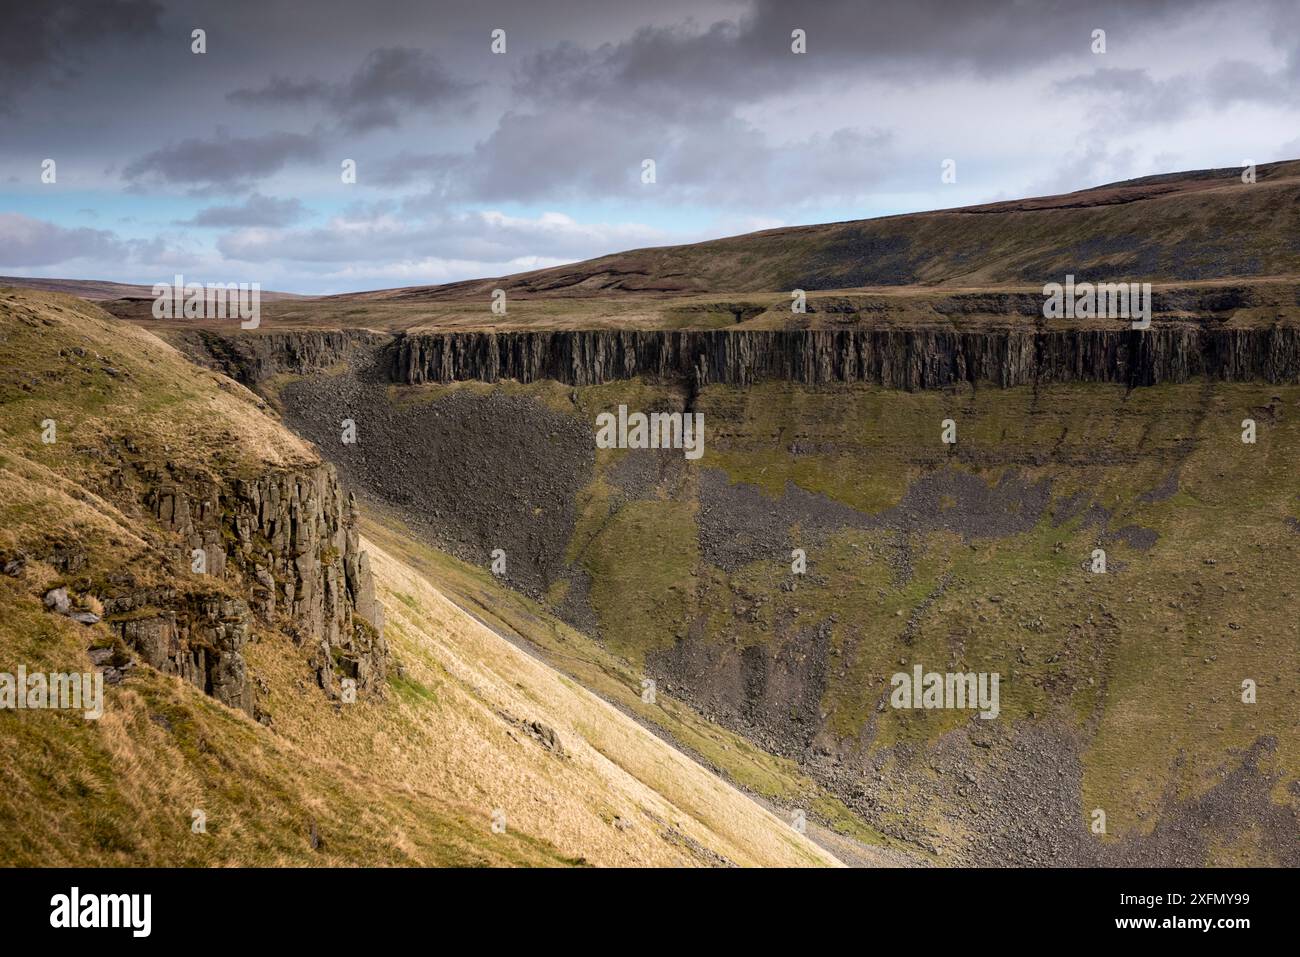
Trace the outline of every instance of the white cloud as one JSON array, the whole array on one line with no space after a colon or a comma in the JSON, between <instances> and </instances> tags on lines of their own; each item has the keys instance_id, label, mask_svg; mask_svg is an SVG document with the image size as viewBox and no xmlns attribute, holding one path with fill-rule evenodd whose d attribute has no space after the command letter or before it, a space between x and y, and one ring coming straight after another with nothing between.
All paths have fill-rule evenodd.
<instances>
[{"instance_id":1,"label":"white cloud","mask_svg":"<svg viewBox=\"0 0 1300 957\"><path fill-rule=\"evenodd\" d=\"M270 259L307 263L362 262L366 263L439 261L508 264L546 251L542 258L557 264L598 255L620 248L661 244L673 241L672 236L654 228L634 223L580 223L564 213L546 212L535 218L509 216L495 210L436 216L414 221L383 211L364 217L341 216L331 219L326 225L307 229L248 228L229 233L218 239L218 248L226 258L250 261Z\"/></svg>"}]
</instances>

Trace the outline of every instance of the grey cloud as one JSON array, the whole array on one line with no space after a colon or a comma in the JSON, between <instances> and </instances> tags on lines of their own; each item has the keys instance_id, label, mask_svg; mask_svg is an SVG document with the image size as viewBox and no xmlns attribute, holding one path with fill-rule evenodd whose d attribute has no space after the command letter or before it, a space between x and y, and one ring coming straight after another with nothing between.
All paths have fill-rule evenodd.
<instances>
[{"instance_id":1,"label":"grey cloud","mask_svg":"<svg viewBox=\"0 0 1300 957\"><path fill-rule=\"evenodd\" d=\"M450 153L417 153L404 150L394 155L377 161L367 175L375 184L386 187L397 187L415 184L423 186L428 195L448 196L452 190L454 174L464 166L464 157Z\"/></svg>"},{"instance_id":2,"label":"grey cloud","mask_svg":"<svg viewBox=\"0 0 1300 957\"><path fill-rule=\"evenodd\" d=\"M642 159L655 158L662 163L669 147L664 131L648 126L635 117L615 110L560 108L543 113L509 112L502 117L493 133L462 160L455 180L457 192L470 199L497 199L509 195L525 201L562 196L606 196L630 192L638 183Z\"/></svg>"},{"instance_id":3,"label":"grey cloud","mask_svg":"<svg viewBox=\"0 0 1300 957\"><path fill-rule=\"evenodd\" d=\"M649 125L633 112L594 108L506 114L491 135L467 155L410 157L402 174L406 181L417 182L424 176L434 185L426 196L440 201L551 201L600 199L749 206L757 194L767 202L805 205L816 202L860 197L887 173L893 141L888 131L842 128L829 135L775 144L744 120L722 113L700 120ZM646 158L655 161L656 182L641 183L642 163Z\"/></svg>"},{"instance_id":4,"label":"grey cloud","mask_svg":"<svg viewBox=\"0 0 1300 957\"><path fill-rule=\"evenodd\" d=\"M1267 69L1258 62L1234 58L1219 62L1206 72L1204 84L1210 101L1216 107L1226 107L1239 102L1292 106L1300 102L1300 5L1293 0L1262 0L1250 14L1260 21L1273 46L1286 52L1283 65L1275 70Z\"/></svg>"},{"instance_id":5,"label":"grey cloud","mask_svg":"<svg viewBox=\"0 0 1300 957\"><path fill-rule=\"evenodd\" d=\"M891 173L898 164L893 132L876 129L841 128L826 136L814 136L805 141L782 146L772 152L769 188L780 200L796 205L835 202L851 204L867 195Z\"/></svg>"},{"instance_id":6,"label":"grey cloud","mask_svg":"<svg viewBox=\"0 0 1300 957\"><path fill-rule=\"evenodd\" d=\"M652 5L565 0L497 4L418 4L403 0L318 0L308 17L294 0L259 0L255 4L193 0L157 5L127 0L32 0L5 20L0 42L0 97L18 90L22 122L5 124L0 161L19 201L30 202L32 157L58 156L62 183L85 173L102 194L87 203L140 215L58 222L94 227L111 223L125 236L147 235L160 220L215 227L221 234L191 231L176 258L239 254L294 263L297 271L352 277L352 260L376 265L370 276L438 251L446 260L581 257L651 241L638 234L552 222L474 218L476 208L572 209L585 219L690 223L803 221L953 203L929 172L942 155L960 159L963 202L1057 191L1176 167L1153 152L1178 154L1178 168L1215 165L1224 144L1205 141L1212 110L1250 101L1261 108L1235 119L1260 159L1276 140L1293 140L1300 101L1300 5L1292 0L1159 0L1149 3L983 0L828 0L807 4L769 0L665 0ZM122 269L139 246L98 230L54 232L26 228L23 249L104 247L104 273ZM338 162L345 154L359 161L357 196L368 201L326 230L305 217L338 198ZM165 207L175 188L219 196L197 215ZM488 30L507 27L511 52L500 58L488 54ZM195 24L209 28L209 55L190 55L188 33ZM1110 55L1088 54L1089 33L1107 29ZM638 179L642 158L657 160L658 183L647 187ZM1149 136L1147 123L1176 116L1194 119ZM790 30L808 31L808 54L790 53ZM329 137L353 140L374 133L336 157ZM301 198L302 203L249 195L255 188Z\"/></svg>"},{"instance_id":7,"label":"grey cloud","mask_svg":"<svg viewBox=\"0 0 1300 957\"><path fill-rule=\"evenodd\" d=\"M483 212L435 215L417 221L407 217L399 219L378 212L363 218L342 218L322 227L300 230L260 231L237 231L221 237L217 248L229 259L256 261L271 258L317 263L383 263L438 258L504 263L536 254L539 247L546 247L548 258L573 260L598 255L614 248L628 248L667 241L663 232L634 224L621 226L580 224L560 214L524 219Z\"/></svg>"},{"instance_id":8,"label":"grey cloud","mask_svg":"<svg viewBox=\"0 0 1300 957\"><path fill-rule=\"evenodd\" d=\"M129 163L123 170L124 178L134 182L155 179L168 184L181 184L205 187L229 187L247 183L259 177L275 173L291 162L318 159L323 152L319 136L285 132L274 132L254 137L231 136L225 128L219 128L211 139L191 138L153 151Z\"/></svg>"},{"instance_id":9,"label":"grey cloud","mask_svg":"<svg viewBox=\"0 0 1300 957\"><path fill-rule=\"evenodd\" d=\"M1030 196L1053 195L1075 191L1085 185L1093 186L1119 181L1156 171L1139 167L1134 149L1128 147L1112 151L1103 145L1089 141L1085 138L1084 142L1068 154L1067 158L1054 170L1052 175L1031 185L1025 194Z\"/></svg>"},{"instance_id":10,"label":"grey cloud","mask_svg":"<svg viewBox=\"0 0 1300 957\"><path fill-rule=\"evenodd\" d=\"M1198 100L1193 82L1190 77L1180 76L1161 80L1153 79L1145 69L1101 68L1091 73L1057 81L1052 86L1056 93L1066 95L1100 95L1106 98L1113 114L1129 119L1150 122L1172 121L1188 113Z\"/></svg>"},{"instance_id":11,"label":"grey cloud","mask_svg":"<svg viewBox=\"0 0 1300 957\"><path fill-rule=\"evenodd\" d=\"M329 98L330 86L317 79L297 81L284 77L275 76L265 86L255 89L241 89L233 91L227 95L227 100L240 105L300 106L315 101L322 102Z\"/></svg>"},{"instance_id":12,"label":"grey cloud","mask_svg":"<svg viewBox=\"0 0 1300 957\"><path fill-rule=\"evenodd\" d=\"M243 105L272 106L299 106L314 102L326 107L339 116L344 128L357 132L399 125L401 116L408 111L427 109L453 103L464 104L465 98L475 85L453 77L433 55L412 48L393 47L373 50L348 80L338 83L328 83L315 78L299 81L277 76L260 88L236 90L227 95L231 102Z\"/></svg>"},{"instance_id":13,"label":"grey cloud","mask_svg":"<svg viewBox=\"0 0 1300 957\"><path fill-rule=\"evenodd\" d=\"M1255 63L1238 60L1227 60L1217 64L1206 74L1206 85L1211 103L1218 107L1226 107L1238 102L1255 102L1293 104L1300 98L1296 83L1300 80L1300 56L1293 55L1287 67L1278 71L1269 71Z\"/></svg>"},{"instance_id":14,"label":"grey cloud","mask_svg":"<svg viewBox=\"0 0 1300 957\"><path fill-rule=\"evenodd\" d=\"M242 204L207 207L188 220L180 221L178 225L225 228L256 226L283 227L298 221L304 216L306 211L301 201L295 198L280 199L253 192Z\"/></svg>"},{"instance_id":15,"label":"grey cloud","mask_svg":"<svg viewBox=\"0 0 1300 957\"><path fill-rule=\"evenodd\" d=\"M757 0L740 17L705 26L687 25L644 27L625 40L591 49L566 44L537 54L521 65L515 93L542 101L560 98L579 102L618 99L655 112L682 109L704 101L746 102L831 77L841 83L854 76L876 76L914 82L918 69L965 70L984 75L1006 74L1040 67L1045 60L1087 51L1092 29L1102 26L1117 35L1148 30L1224 0L1154 0L1141 4L1112 0L1083 4L1070 0L1046 0L1031 5L1019 0L979 0L957 3L946 0L912 0L884 5L866 5L856 0L828 0L796 7L774 0ZM791 53L791 33L795 27L806 31L807 53Z\"/></svg>"},{"instance_id":16,"label":"grey cloud","mask_svg":"<svg viewBox=\"0 0 1300 957\"><path fill-rule=\"evenodd\" d=\"M138 38L142 35L156 32L162 7L154 0L43 0L43 2L10 3L5 5L3 28L0 32L0 113L13 112L15 95L41 82L60 82L78 74L78 54L81 49L92 44Z\"/></svg>"}]
</instances>

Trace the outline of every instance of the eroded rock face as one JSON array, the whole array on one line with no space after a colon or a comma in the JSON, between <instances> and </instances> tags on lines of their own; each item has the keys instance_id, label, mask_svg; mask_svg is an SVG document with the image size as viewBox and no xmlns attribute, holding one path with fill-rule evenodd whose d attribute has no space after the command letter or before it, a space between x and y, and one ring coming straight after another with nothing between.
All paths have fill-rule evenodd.
<instances>
[{"instance_id":1,"label":"eroded rock face","mask_svg":"<svg viewBox=\"0 0 1300 957\"><path fill-rule=\"evenodd\" d=\"M144 503L163 527L179 535L180 562L198 577L189 592L171 588L135 588L125 580L119 593L104 600L105 611L115 632L156 669L182 677L227 704L253 714L255 704L242 653L260 621L278 628L313 650L312 659L321 687L336 696L343 678L354 679L360 692L380 688L386 674L387 656L381 607L376 599L368 558L359 546L355 499L345 495L330 464L293 471L272 472L256 478L221 482L208 479L160 478L150 483ZM204 591L203 584L209 578L232 588Z\"/></svg>"},{"instance_id":2,"label":"eroded rock face","mask_svg":"<svg viewBox=\"0 0 1300 957\"><path fill-rule=\"evenodd\" d=\"M231 707L254 714L254 701L242 652L252 633L253 617L245 600L217 595L178 595L175 589L161 588L131 592L104 602L106 613L126 616L114 621L112 627L122 640L137 651L145 662L162 672L178 676Z\"/></svg>"},{"instance_id":3,"label":"eroded rock face","mask_svg":"<svg viewBox=\"0 0 1300 957\"><path fill-rule=\"evenodd\" d=\"M1300 382L1300 329L1286 327L1228 329L1184 322L1147 329L995 330L964 332L940 328L821 330L624 331L414 334L397 336L388 348L390 378L401 383L554 379L578 387L640 376L688 380L701 387L713 383L742 385L769 378L807 384L862 383L907 390L936 389L966 382L987 382L1004 387L1053 382L1110 382L1136 386L1185 381L1198 376L1230 381Z\"/></svg>"},{"instance_id":4,"label":"eroded rock face","mask_svg":"<svg viewBox=\"0 0 1300 957\"><path fill-rule=\"evenodd\" d=\"M169 340L197 363L212 368L248 386L280 372L302 374L322 370L349 356L354 347L381 340L387 337L358 330L270 332L224 336L205 330L168 335Z\"/></svg>"}]
</instances>

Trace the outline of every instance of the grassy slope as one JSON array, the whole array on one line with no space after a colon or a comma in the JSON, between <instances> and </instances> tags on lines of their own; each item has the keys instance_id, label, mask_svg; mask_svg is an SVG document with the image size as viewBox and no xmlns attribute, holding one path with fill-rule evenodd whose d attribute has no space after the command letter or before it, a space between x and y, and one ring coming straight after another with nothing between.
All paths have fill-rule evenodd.
<instances>
[{"instance_id":1,"label":"grassy slope","mask_svg":"<svg viewBox=\"0 0 1300 957\"><path fill-rule=\"evenodd\" d=\"M367 537L392 553L501 634L511 636L565 675L647 726L654 727L730 781L749 792L786 809L803 808L829 827L865 845L854 851L877 864L901 860L890 853L904 848L869 826L789 760L770 754L740 735L706 720L687 704L660 688L653 703L642 700L642 670L631 661L569 626L536 601L503 586L487 572L413 540L395 516L371 511L363 523Z\"/></svg>"},{"instance_id":2,"label":"grassy slope","mask_svg":"<svg viewBox=\"0 0 1300 957\"><path fill-rule=\"evenodd\" d=\"M7 864L402 864L481 865L614 864L826 864L830 858L786 825L569 681L528 658L451 606L417 573L378 550L374 559L394 652L403 667L383 699L335 705L311 684L304 650L264 627L246 653L275 724L272 731L211 700L187 684L141 666L122 685L106 689L106 715L96 723L64 712L0 711L0 862ZM119 497L108 480L124 457L231 475L314 461L313 453L260 410L260 399L220 377L195 369L162 342L65 296L0 291L0 554L30 556L19 577L0 576L0 670L87 670L86 647L111 643L104 624L86 628L42 609L39 596L54 585L69 584L75 595L94 595L110 572L129 568L142 580L182 582L161 556L162 533L132 505L131 486ZM38 559L56 545L85 549L88 566L66 577ZM540 721L558 732L565 756L543 747L519 722ZM58 443L41 444L40 423L48 417L58 421ZM489 815L499 807L508 814L505 834L492 834ZM207 814L207 833L191 833L192 810Z\"/></svg>"}]
</instances>

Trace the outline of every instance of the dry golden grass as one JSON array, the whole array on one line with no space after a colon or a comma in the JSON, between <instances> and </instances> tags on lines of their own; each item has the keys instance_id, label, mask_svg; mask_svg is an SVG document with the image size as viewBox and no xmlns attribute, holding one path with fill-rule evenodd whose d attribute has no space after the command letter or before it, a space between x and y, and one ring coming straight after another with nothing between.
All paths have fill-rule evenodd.
<instances>
[{"instance_id":1,"label":"dry golden grass","mask_svg":"<svg viewBox=\"0 0 1300 957\"><path fill-rule=\"evenodd\" d=\"M566 854L583 854L596 863L692 863L698 861L673 831L740 865L798 865L831 863L831 858L783 822L610 705L495 634L447 600L422 577L370 544L370 549L389 619L390 637L411 678L428 688L441 706L427 709L423 723L426 734L458 743L445 756L444 786L453 794L472 788L531 832L545 834ZM543 721L559 735L566 756L558 757L501 716ZM394 775L423 775L427 769L411 759L420 749L393 748ZM622 829L613 825L614 815L631 826ZM439 728L433 718L440 717L450 726Z\"/></svg>"}]
</instances>

